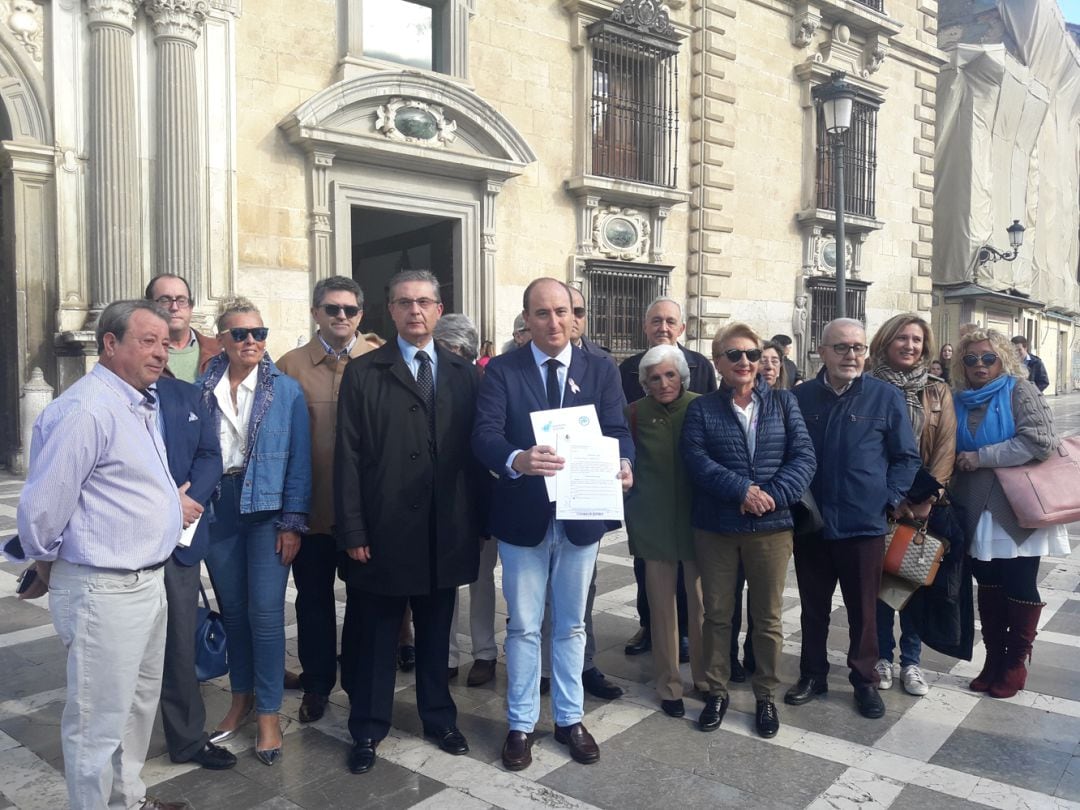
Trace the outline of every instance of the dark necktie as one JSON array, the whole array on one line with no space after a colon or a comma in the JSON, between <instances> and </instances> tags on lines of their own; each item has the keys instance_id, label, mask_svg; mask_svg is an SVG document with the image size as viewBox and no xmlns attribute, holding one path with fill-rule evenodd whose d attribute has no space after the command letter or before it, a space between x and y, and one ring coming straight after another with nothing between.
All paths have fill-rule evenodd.
<instances>
[{"instance_id":1,"label":"dark necktie","mask_svg":"<svg viewBox=\"0 0 1080 810\"><path fill-rule=\"evenodd\" d=\"M434 442L435 434L435 394L433 377L431 365L431 359L425 351L419 350L415 356L420 365L417 374L416 382L428 416L429 430L429 436Z\"/></svg>"},{"instance_id":2,"label":"dark necktie","mask_svg":"<svg viewBox=\"0 0 1080 810\"><path fill-rule=\"evenodd\" d=\"M547 369L546 378L546 392L549 409L558 409L561 405L561 393L558 378L558 370L562 364L559 360L552 358L544 362Z\"/></svg>"}]
</instances>

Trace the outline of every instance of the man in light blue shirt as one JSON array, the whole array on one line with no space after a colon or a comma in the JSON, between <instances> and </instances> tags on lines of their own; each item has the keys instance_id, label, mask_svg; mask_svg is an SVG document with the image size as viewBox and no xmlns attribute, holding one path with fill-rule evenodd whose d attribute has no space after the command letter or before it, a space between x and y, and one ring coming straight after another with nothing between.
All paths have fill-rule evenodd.
<instances>
[{"instance_id":1,"label":"man in light blue shirt","mask_svg":"<svg viewBox=\"0 0 1080 810\"><path fill-rule=\"evenodd\" d=\"M120 301L107 306L97 323L98 365L46 408L34 426L29 473L16 514L22 547L50 586L50 608L55 628L68 651L66 702L60 726L70 807L180 808L148 797L140 777L157 709L166 634L166 605L163 566L177 544L184 520L182 498L170 473L158 423L158 402L150 391L168 363L169 322L150 301Z\"/></svg>"}]
</instances>

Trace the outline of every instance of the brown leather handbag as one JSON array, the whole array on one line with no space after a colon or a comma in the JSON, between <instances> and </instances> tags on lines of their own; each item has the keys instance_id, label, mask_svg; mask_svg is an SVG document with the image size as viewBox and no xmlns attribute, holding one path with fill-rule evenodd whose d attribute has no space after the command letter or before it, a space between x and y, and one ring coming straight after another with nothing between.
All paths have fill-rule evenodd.
<instances>
[{"instance_id":1,"label":"brown leather handbag","mask_svg":"<svg viewBox=\"0 0 1080 810\"><path fill-rule=\"evenodd\" d=\"M886 537L886 549L883 570L916 586L927 586L932 584L937 574L948 542L928 533L925 523L902 519L897 521L890 535Z\"/></svg>"}]
</instances>

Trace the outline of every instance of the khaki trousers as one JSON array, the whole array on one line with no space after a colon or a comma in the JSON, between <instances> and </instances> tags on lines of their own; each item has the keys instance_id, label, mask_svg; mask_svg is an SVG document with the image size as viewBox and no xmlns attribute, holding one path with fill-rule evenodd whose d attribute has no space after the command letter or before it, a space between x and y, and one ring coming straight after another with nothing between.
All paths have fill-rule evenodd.
<instances>
[{"instance_id":1,"label":"khaki trousers","mask_svg":"<svg viewBox=\"0 0 1080 810\"><path fill-rule=\"evenodd\" d=\"M679 664L679 631L676 604L676 590L678 578L678 561L645 560L645 585L650 608L650 629L652 641L652 651L657 692L661 700L674 700L683 698L683 686ZM683 560L683 568L687 599L687 625L691 672L695 687L704 692L706 684L702 639L703 610L701 581L695 563Z\"/></svg>"},{"instance_id":2,"label":"khaki trousers","mask_svg":"<svg viewBox=\"0 0 1080 810\"><path fill-rule=\"evenodd\" d=\"M737 576L740 558L744 567L748 594L748 612L753 624L751 636L757 667L752 677L753 692L758 700L773 700L779 684L777 673L783 643L782 626L783 593L788 563L792 553L792 532L722 534L695 529L695 546L704 606L703 650L709 695L726 696L731 667L730 659L732 620Z\"/></svg>"}]
</instances>

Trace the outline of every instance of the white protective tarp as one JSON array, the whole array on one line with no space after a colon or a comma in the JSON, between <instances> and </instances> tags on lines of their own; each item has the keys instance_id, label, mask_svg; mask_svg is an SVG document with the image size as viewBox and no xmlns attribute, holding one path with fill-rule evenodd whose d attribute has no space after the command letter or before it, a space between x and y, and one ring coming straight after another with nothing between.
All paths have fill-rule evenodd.
<instances>
[{"instance_id":1,"label":"white protective tarp","mask_svg":"<svg viewBox=\"0 0 1080 810\"><path fill-rule=\"evenodd\" d=\"M1080 50L1067 32L1054 0L999 0L998 9L1009 35L1017 44L1017 57L1008 53L1004 45L957 45L938 82L934 255L933 277L938 284L957 285L974 280L983 287L997 291L1013 288L1053 308L1076 311L1080 294L1077 282L1080 224ZM1009 250L1006 228L1017 218L1027 228L1019 260L975 266L979 246L990 244L1002 251Z\"/></svg>"}]
</instances>

